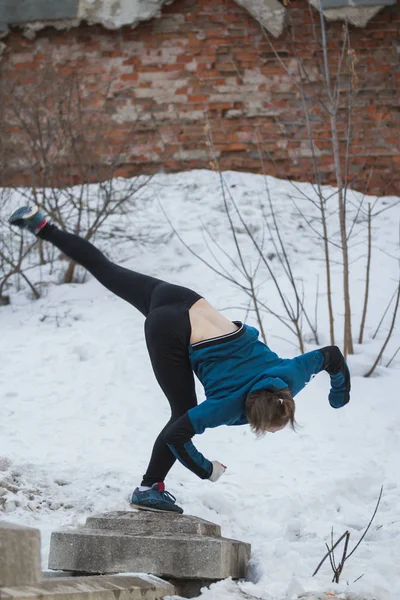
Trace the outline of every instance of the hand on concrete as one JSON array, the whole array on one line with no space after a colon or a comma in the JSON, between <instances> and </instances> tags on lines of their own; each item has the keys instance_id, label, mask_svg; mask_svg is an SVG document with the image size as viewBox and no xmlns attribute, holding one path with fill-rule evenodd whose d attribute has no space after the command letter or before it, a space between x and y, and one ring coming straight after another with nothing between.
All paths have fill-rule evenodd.
<instances>
[{"instance_id":1,"label":"hand on concrete","mask_svg":"<svg viewBox=\"0 0 400 600\"><path fill-rule=\"evenodd\" d=\"M213 469L212 473L209 479L212 482L216 482L224 473L227 467L217 461L212 461Z\"/></svg>"}]
</instances>

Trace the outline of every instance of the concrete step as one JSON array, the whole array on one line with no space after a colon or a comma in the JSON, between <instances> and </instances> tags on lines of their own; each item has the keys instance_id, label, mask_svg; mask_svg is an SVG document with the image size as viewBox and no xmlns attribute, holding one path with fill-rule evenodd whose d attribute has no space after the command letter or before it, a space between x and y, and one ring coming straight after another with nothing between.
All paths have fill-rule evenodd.
<instances>
[{"instance_id":1,"label":"concrete step","mask_svg":"<svg viewBox=\"0 0 400 600\"><path fill-rule=\"evenodd\" d=\"M38 530L2 521L0 524L0 588L8 586L31 584L35 584L40 581L40 534Z\"/></svg>"},{"instance_id":2,"label":"concrete step","mask_svg":"<svg viewBox=\"0 0 400 600\"><path fill-rule=\"evenodd\" d=\"M157 531L167 534L183 534L198 535L214 537L221 537L221 530L220 526L200 518L187 515L180 515L164 513L131 511L115 511L95 516L89 517L86 521L85 528L94 529L100 529L124 532L132 532L136 535L150 535Z\"/></svg>"},{"instance_id":3,"label":"concrete step","mask_svg":"<svg viewBox=\"0 0 400 600\"><path fill-rule=\"evenodd\" d=\"M109 513L89 518L85 526L72 530L54 532L51 537L49 568L59 570L91 574L98 574L132 572L147 572L161 577L185 580L196 579L215 581L229 577L242 578L246 576L247 566L250 556L250 545L239 541L221 537L219 526L192 516L130 511Z\"/></svg>"},{"instance_id":4,"label":"concrete step","mask_svg":"<svg viewBox=\"0 0 400 600\"><path fill-rule=\"evenodd\" d=\"M0 588L0 594L1 600L43 600L44 598L62 600L117 600L160 600L166 596L175 594L174 586L154 576L116 576L78 577L60 577L45 579L34 585L30 585Z\"/></svg>"}]
</instances>

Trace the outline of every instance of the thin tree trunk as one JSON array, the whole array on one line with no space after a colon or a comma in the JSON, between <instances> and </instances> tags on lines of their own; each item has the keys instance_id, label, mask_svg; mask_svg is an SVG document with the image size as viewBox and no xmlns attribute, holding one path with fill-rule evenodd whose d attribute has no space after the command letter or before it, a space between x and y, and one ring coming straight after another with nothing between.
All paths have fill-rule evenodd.
<instances>
[{"instance_id":1,"label":"thin tree trunk","mask_svg":"<svg viewBox=\"0 0 400 600\"><path fill-rule=\"evenodd\" d=\"M263 325L261 316L258 304L256 293L254 289L253 281L251 281L250 285L252 301L254 306L255 311L258 325L260 329L260 331L261 337L263 342L267 345L267 340L265 332Z\"/></svg>"},{"instance_id":2,"label":"thin tree trunk","mask_svg":"<svg viewBox=\"0 0 400 600\"><path fill-rule=\"evenodd\" d=\"M340 231L341 237L343 264L343 281L344 303L344 355L353 354L354 352L352 336L351 315L350 290L349 277L349 267L348 248L346 226L346 217L343 193L343 184L341 172L340 156L339 143L337 133L337 128L336 115L331 113L331 131L335 168L336 182L338 189L339 211Z\"/></svg>"},{"instance_id":3,"label":"thin tree trunk","mask_svg":"<svg viewBox=\"0 0 400 600\"><path fill-rule=\"evenodd\" d=\"M370 277L371 255L372 242L371 211L371 205L369 202L368 207L368 249L366 271L366 282L364 299L364 303L361 322L358 343L361 344L363 343L363 336L366 318L369 295Z\"/></svg>"},{"instance_id":4,"label":"thin tree trunk","mask_svg":"<svg viewBox=\"0 0 400 600\"><path fill-rule=\"evenodd\" d=\"M320 203L322 220L323 234L324 243L325 259L326 276L327 290L327 295L329 318L330 337L330 341L331 345L335 345L334 321L334 317L332 299L331 273L330 258L327 227L326 219L325 208L323 204L323 198L320 198Z\"/></svg>"},{"instance_id":5,"label":"thin tree trunk","mask_svg":"<svg viewBox=\"0 0 400 600\"><path fill-rule=\"evenodd\" d=\"M39 238L38 239L38 247L39 259L39 263L40 265L44 265L46 263L44 255L43 242L43 240Z\"/></svg>"},{"instance_id":6,"label":"thin tree trunk","mask_svg":"<svg viewBox=\"0 0 400 600\"><path fill-rule=\"evenodd\" d=\"M319 7L322 42L322 48L324 60L324 69L325 89L328 99L329 112L330 116L331 138L335 169L336 185L338 188L339 216L343 264L343 281L344 303L344 355L350 354L354 354L352 335L349 272L349 265L347 235L346 230L346 215L345 198L343 192L343 181L340 158L340 152L336 116L339 103L337 98L333 92L331 82L330 67L328 55L328 44L326 34L326 28L323 11L322 0L318 0Z\"/></svg>"},{"instance_id":7,"label":"thin tree trunk","mask_svg":"<svg viewBox=\"0 0 400 600\"><path fill-rule=\"evenodd\" d=\"M66 270L64 274L64 283L69 284L73 282L74 275L76 264L75 262L71 261L70 261Z\"/></svg>"},{"instance_id":8,"label":"thin tree trunk","mask_svg":"<svg viewBox=\"0 0 400 600\"><path fill-rule=\"evenodd\" d=\"M292 321L295 328L297 337L298 338L300 353L303 354L304 354L305 351L303 339L301 327L299 325L298 319Z\"/></svg>"}]
</instances>

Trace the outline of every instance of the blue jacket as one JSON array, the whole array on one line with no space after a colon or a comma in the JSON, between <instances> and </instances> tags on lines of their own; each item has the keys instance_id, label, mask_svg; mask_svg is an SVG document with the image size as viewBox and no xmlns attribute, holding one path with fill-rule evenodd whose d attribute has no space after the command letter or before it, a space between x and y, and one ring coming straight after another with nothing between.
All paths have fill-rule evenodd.
<instances>
[{"instance_id":1,"label":"blue jacket","mask_svg":"<svg viewBox=\"0 0 400 600\"><path fill-rule=\"evenodd\" d=\"M323 370L327 370L331 376L331 389L329 400L333 407L339 408L349 401L350 378L347 366L339 349L334 346L312 351L291 359L282 359L262 342L258 339L259 333L254 327L240 324L240 328L230 339L212 340L189 346L189 356L193 370L204 387L206 400L192 409L169 427L165 434L166 442L177 458L187 467L202 478L208 478L212 472L212 463L196 450L191 440L194 434L202 434L206 428L212 428L222 425L242 425L248 423L245 411L245 400L250 393L261 389L278 390L288 388L295 397L305 386L313 376Z\"/></svg>"}]
</instances>

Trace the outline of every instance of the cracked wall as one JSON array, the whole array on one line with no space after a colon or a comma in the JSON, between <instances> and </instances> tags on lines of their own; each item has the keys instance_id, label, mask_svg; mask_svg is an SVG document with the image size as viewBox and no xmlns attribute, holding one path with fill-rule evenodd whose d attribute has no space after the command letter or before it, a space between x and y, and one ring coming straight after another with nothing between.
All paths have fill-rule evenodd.
<instances>
[{"instance_id":1,"label":"cracked wall","mask_svg":"<svg viewBox=\"0 0 400 600\"><path fill-rule=\"evenodd\" d=\"M3 5L0 5L0 35L5 35L8 31L8 24L20 24L28 37L33 37L36 32L48 26L52 26L58 29L68 29L78 26L83 20L91 24L100 24L109 29L116 29L128 25L134 28L141 22L160 17L164 6L171 4L175 0L60 0L56 3L50 3L44 0L32 1L24 5L24 13L13 0L3 0ZM277 0L234 0L246 10L270 33L275 37L281 35L285 25L286 15L286 8ZM357 26L365 26L383 6L367 6L365 7L351 7L327 9L323 13L328 20L344 20L347 16L351 23ZM309 0L316 9L319 5L317 0Z\"/></svg>"},{"instance_id":2,"label":"cracked wall","mask_svg":"<svg viewBox=\"0 0 400 600\"><path fill-rule=\"evenodd\" d=\"M169 171L209 167L211 158L206 142L205 128L207 121L211 125L216 153L222 168L261 172L260 149L268 172L279 177L313 180L313 170L302 103L296 84L289 76L297 73L296 59L291 50L291 34L287 30L273 42L279 61L256 21L247 10L230 0L180 0L164 7L161 18L142 22L133 30L129 27L106 30L97 25L79 27L68 31L44 30L31 40L15 31L5 39L2 64L11 83L27 98L39 79L49 60L61 81L77 69L88 93L89 110L96 111L106 101L108 128L107 147L109 152L118 147L126 136L130 136L120 173L125 176L162 169ZM368 166L374 166L369 193L400 193L400 150L398 140L400 124L400 69L399 65L400 7L396 5L379 12L364 29L352 29L352 48L354 52L358 91L355 100L356 111L353 124L356 133L352 150L352 175L356 188L363 189L369 176ZM308 85L313 93L321 93L322 86L313 49L313 31L307 2L298 0L291 13L293 25L296 29L300 55L307 69ZM314 149L318 156L323 183L332 183L333 163L329 138L328 119L321 114L314 114L313 125L316 138ZM339 48L344 24L332 21L327 31L331 51ZM22 144L23 132L10 120L8 137L15 145ZM23 153L19 152L19 162L13 172L19 184L24 180ZM340 134L342 141L346 131L345 109L340 111ZM98 148L99 160L107 161L108 153ZM343 90L348 84L348 72L343 82Z\"/></svg>"}]
</instances>

